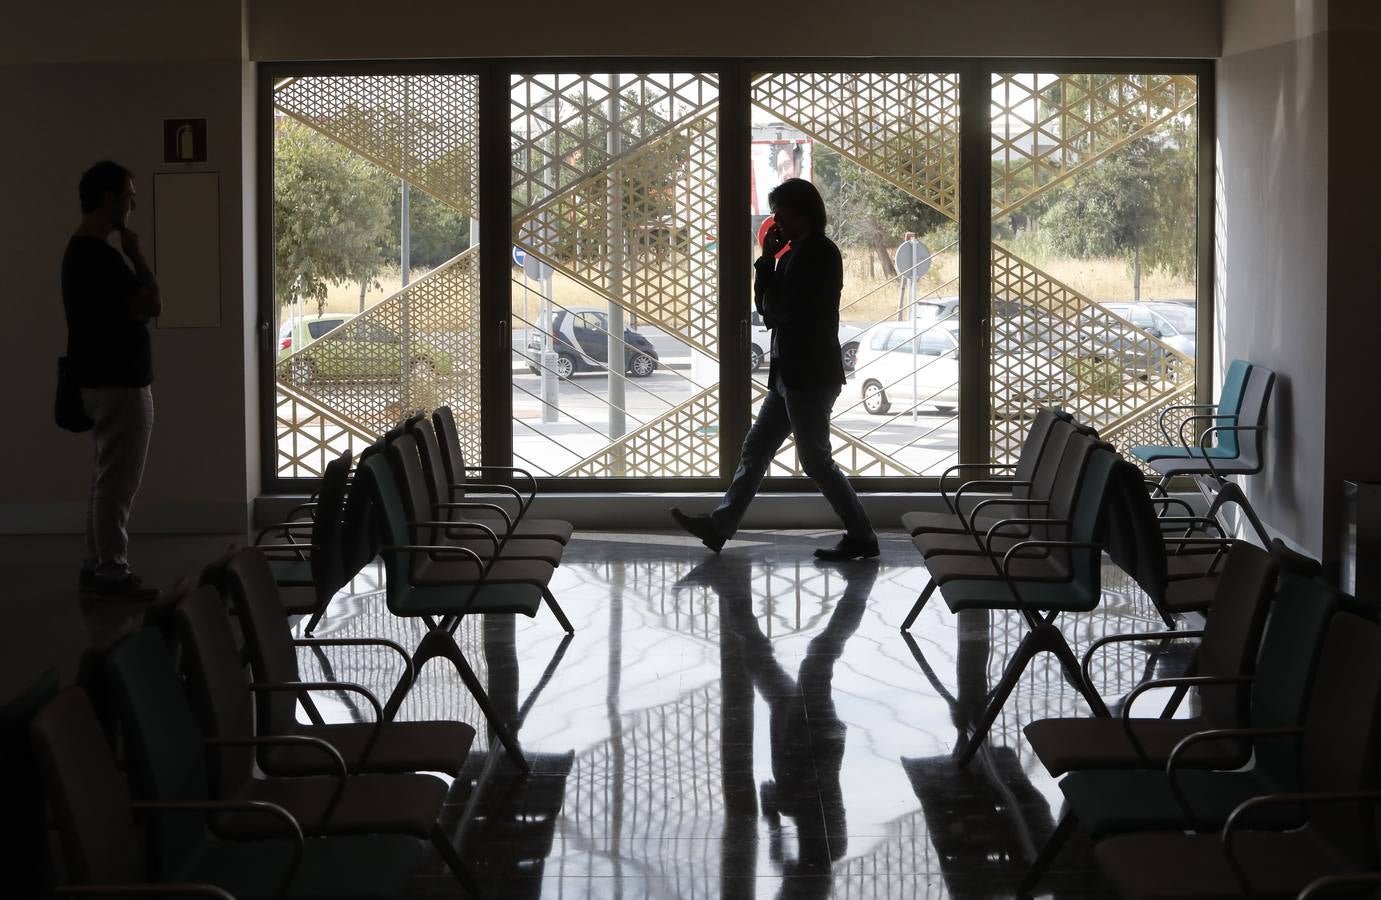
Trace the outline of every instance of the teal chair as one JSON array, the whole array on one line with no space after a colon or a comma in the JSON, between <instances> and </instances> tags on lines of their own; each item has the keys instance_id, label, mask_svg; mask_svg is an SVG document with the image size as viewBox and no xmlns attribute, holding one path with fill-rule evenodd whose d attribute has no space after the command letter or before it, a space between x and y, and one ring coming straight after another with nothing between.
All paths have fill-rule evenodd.
<instances>
[{"instance_id":1,"label":"teal chair","mask_svg":"<svg viewBox=\"0 0 1381 900\"><path fill-rule=\"evenodd\" d=\"M1185 432L1185 427L1196 421L1211 421L1212 425L1234 425L1240 413L1252 364L1239 358L1230 363L1217 404L1176 404L1163 409L1158 419L1161 431L1167 441L1166 445L1143 445L1130 448L1130 453L1147 465L1156 459L1201 457L1205 454L1214 459L1231 459L1238 457L1239 449L1236 430L1217 431L1215 445L1202 451ZM1182 418L1175 433L1170 432L1166 418L1177 412L1190 412L1194 414Z\"/></svg>"}]
</instances>

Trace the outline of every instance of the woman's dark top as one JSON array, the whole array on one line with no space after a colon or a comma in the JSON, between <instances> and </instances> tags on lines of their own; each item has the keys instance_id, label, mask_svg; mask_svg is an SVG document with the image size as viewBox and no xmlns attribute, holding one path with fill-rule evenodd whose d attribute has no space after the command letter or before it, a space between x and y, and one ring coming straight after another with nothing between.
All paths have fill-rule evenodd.
<instances>
[{"instance_id":1,"label":"woman's dark top","mask_svg":"<svg viewBox=\"0 0 1381 900\"><path fill-rule=\"evenodd\" d=\"M790 250L778 260L765 256L755 262L755 304L765 324L773 333L773 349L768 386L775 387L778 382L789 389L835 387L846 383L838 335L840 298L843 284L842 257L836 245L823 234L812 234L793 242Z\"/></svg>"}]
</instances>

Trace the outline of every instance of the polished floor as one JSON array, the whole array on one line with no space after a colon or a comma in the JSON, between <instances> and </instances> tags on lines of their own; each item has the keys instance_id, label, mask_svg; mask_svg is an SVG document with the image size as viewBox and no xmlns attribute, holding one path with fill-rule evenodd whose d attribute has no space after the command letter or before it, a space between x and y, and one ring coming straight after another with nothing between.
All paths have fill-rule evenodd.
<instances>
[{"instance_id":1,"label":"polished floor","mask_svg":"<svg viewBox=\"0 0 1381 900\"><path fill-rule=\"evenodd\" d=\"M919 557L900 534L886 535L880 562L817 565L810 555L829 535L748 533L716 557L680 534L581 534L572 543L552 587L577 631L568 638L545 608L533 619L466 620L459 641L501 713L513 724L535 774L520 778L485 731L478 708L447 661L437 659L424 668L399 717L458 717L482 731L465 773L453 784L446 822L462 854L495 898L979 898L1008 896L1059 816L1059 789L1025 746L1021 726L1039 717L1087 715L1087 707L1050 658L1037 658L972 764L962 769L952 758L1024 630L1019 618L1000 613L952 615L936 597L906 636L897 627L928 578ZM421 624L391 617L379 592L381 571L371 566L333 604L316 635L386 636L410 648L422 637ZM1109 567L1101 609L1060 623L1078 653L1102 634L1158 627L1147 602ZM386 694L399 675L395 659L374 649L303 651L303 671L362 683ZM1150 659L1141 645L1122 645L1095 665L1097 687L1111 703L1154 669L1169 674L1185 665L1183 656ZM1106 896L1085 843L1074 841L1046 880L1045 893L1060 897ZM416 880L418 897L463 896L439 864ZM86 607L92 638L122 622L122 610ZM321 707L332 718L368 717L341 695ZM191 542L174 553L190 561L202 547Z\"/></svg>"}]
</instances>

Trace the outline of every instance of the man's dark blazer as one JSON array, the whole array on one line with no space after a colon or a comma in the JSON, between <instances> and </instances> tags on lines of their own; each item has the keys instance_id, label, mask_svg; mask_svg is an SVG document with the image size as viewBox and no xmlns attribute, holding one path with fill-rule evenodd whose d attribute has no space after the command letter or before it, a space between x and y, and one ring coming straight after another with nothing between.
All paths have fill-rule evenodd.
<instances>
[{"instance_id":1,"label":"man's dark blazer","mask_svg":"<svg viewBox=\"0 0 1381 900\"><path fill-rule=\"evenodd\" d=\"M755 304L767 328L772 329L778 356L771 361L769 385L775 387L778 381L787 388L818 388L840 386L846 382L838 336L840 300L843 282L842 257L836 245L823 234L813 234L792 242L792 249L779 259L763 256L755 262Z\"/></svg>"}]
</instances>

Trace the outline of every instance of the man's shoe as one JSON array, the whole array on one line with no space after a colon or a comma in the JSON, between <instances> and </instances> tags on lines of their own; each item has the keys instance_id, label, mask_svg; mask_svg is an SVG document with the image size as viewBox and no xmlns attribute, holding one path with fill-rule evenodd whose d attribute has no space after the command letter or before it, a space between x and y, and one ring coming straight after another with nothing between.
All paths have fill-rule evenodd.
<instances>
[{"instance_id":1,"label":"man's shoe","mask_svg":"<svg viewBox=\"0 0 1381 900\"><path fill-rule=\"evenodd\" d=\"M727 539L719 533L708 515L687 515L674 506L670 512L675 521L687 532L700 539L705 546L715 553L719 553Z\"/></svg>"},{"instance_id":2,"label":"man's shoe","mask_svg":"<svg viewBox=\"0 0 1381 900\"><path fill-rule=\"evenodd\" d=\"M161 593L157 588L146 587L138 576L129 573L123 577L114 579L95 577L91 593L103 599L116 599L145 602L157 599Z\"/></svg>"},{"instance_id":3,"label":"man's shoe","mask_svg":"<svg viewBox=\"0 0 1381 900\"><path fill-rule=\"evenodd\" d=\"M818 559L826 561L846 561L856 559L869 559L878 557L880 553L879 547L876 537L865 540L853 539L846 535L833 547L815 549L814 556Z\"/></svg>"}]
</instances>

